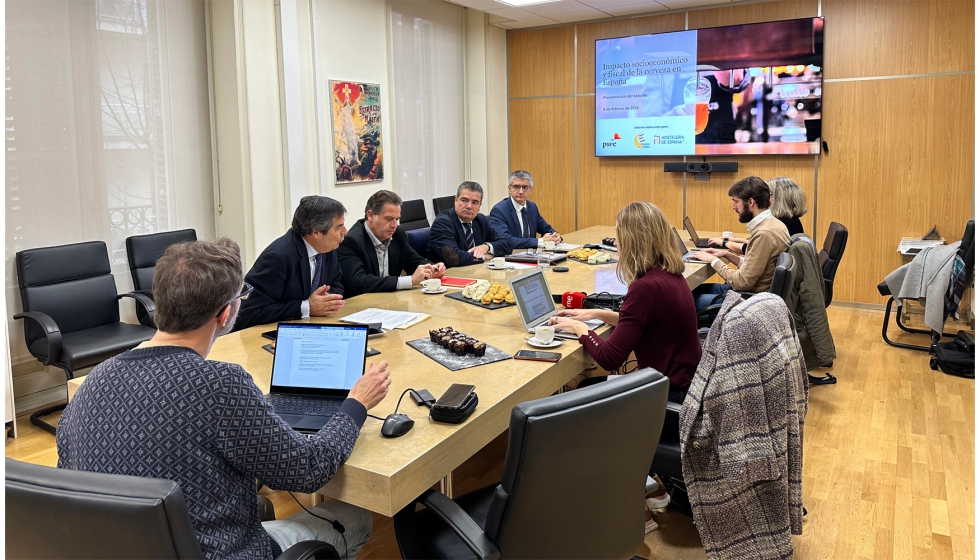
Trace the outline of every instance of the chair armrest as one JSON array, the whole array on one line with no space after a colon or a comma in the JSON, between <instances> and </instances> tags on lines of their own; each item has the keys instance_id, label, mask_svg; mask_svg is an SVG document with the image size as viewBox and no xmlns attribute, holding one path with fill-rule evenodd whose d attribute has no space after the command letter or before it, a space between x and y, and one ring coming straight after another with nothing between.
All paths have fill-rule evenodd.
<instances>
[{"instance_id":1,"label":"chair armrest","mask_svg":"<svg viewBox=\"0 0 980 560\"><path fill-rule=\"evenodd\" d=\"M472 518L457 504L440 492L428 490L420 497L418 501L434 512L454 531L473 553L483 560L498 560L500 556L500 551L489 539Z\"/></svg>"},{"instance_id":2,"label":"chair armrest","mask_svg":"<svg viewBox=\"0 0 980 560\"><path fill-rule=\"evenodd\" d=\"M673 402L674 401L667 401L666 412L668 414L672 414L679 417L681 413L682 409L682 404Z\"/></svg>"},{"instance_id":3,"label":"chair armrest","mask_svg":"<svg viewBox=\"0 0 980 560\"><path fill-rule=\"evenodd\" d=\"M322 541L311 540L302 541L291 546L275 559L278 560L303 560L312 558L323 559L339 559L340 557L335 548L331 545Z\"/></svg>"},{"instance_id":4,"label":"chair armrest","mask_svg":"<svg viewBox=\"0 0 980 560\"><path fill-rule=\"evenodd\" d=\"M47 347L48 351L46 360L42 361L44 365L51 365L57 362L60 357L62 346L62 335L58 326L54 320L48 315L42 312L32 311L28 311L14 315L13 319L30 319L34 321L43 329L46 339Z\"/></svg>"},{"instance_id":5,"label":"chair armrest","mask_svg":"<svg viewBox=\"0 0 980 560\"><path fill-rule=\"evenodd\" d=\"M703 308L697 312L696 319L698 328L710 328L721 309L723 304L713 304Z\"/></svg>"},{"instance_id":6,"label":"chair armrest","mask_svg":"<svg viewBox=\"0 0 980 560\"><path fill-rule=\"evenodd\" d=\"M133 291L131 292L117 295L117 299L121 299L127 297L133 298L137 303L138 305L142 306L151 321L155 320L155 304L151 293L143 291Z\"/></svg>"}]
</instances>

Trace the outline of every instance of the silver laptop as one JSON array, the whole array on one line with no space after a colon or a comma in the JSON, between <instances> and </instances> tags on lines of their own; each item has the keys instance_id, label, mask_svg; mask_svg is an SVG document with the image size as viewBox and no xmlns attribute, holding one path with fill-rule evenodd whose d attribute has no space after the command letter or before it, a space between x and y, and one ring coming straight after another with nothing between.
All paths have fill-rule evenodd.
<instances>
[{"instance_id":1,"label":"silver laptop","mask_svg":"<svg viewBox=\"0 0 980 560\"><path fill-rule=\"evenodd\" d=\"M675 228L671 227L673 232L680 252L684 261L694 263L702 263L699 259L693 257L693 254L697 252L696 250L688 250L682 238Z\"/></svg>"},{"instance_id":2,"label":"silver laptop","mask_svg":"<svg viewBox=\"0 0 980 560\"><path fill-rule=\"evenodd\" d=\"M278 328L270 391L268 398L276 413L295 430L307 433L319 431L332 417L349 394L351 388L364 372L368 333L368 325L339 325L296 323L279 323Z\"/></svg>"},{"instance_id":3,"label":"silver laptop","mask_svg":"<svg viewBox=\"0 0 980 560\"><path fill-rule=\"evenodd\" d=\"M510 284L521 317L527 332L534 333L535 327L547 323L549 319L558 313L553 296L543 270L539 268L511 279ZM555 336L563 338L577 339L577 335L556 329Z\"/></svg>"}]
</instances>

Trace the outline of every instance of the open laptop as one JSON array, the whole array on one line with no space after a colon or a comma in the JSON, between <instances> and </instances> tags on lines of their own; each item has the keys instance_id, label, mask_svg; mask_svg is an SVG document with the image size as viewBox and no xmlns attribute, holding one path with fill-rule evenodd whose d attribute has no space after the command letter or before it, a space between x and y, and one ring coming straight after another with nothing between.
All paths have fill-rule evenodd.
<instances>
[{"instance_id":1,"label":"open laptop","mask_svg":"<svg viewBox=\"0 0 980 560\"><path fill-rule=\"evenodd\" d=\"M539 268L512 278L510 284L522 321L527 332L534 333L535 327L547 323L549 319L558 313L552 294L543 270ZM579 338L573 333L556 330L555 337L574 339Z\"/></svg>"},{"instance_id":2,"label":"open laptop","mask_svg":"<svg viewBox=\"0 0 980 560\"><path fill-rule=\"evenodd\" d=\"M692 240L697 248L721 248L720 246L713 244L709 244L708 239L700 238L696 232L689 217L685 216L683 220L683 228L688 231Z\"/></svg>"},{"instance_id":3,"label":"open laptop","mask_svg":"<svg viewBox=\"0 0 980 560\"><path fill-rule=\"evenodd\" d=\"M368 333L368 325L342 325L299 323L279 323L276 348L273 364L270 392L268 398L276 413L294 429L306 433L319 431L332 417L349 394L351 388L364 372Z\"/></svg>"},{"instance_id":4,"label":"open laptop","mask_svg":"<svg viewBox=\"0 0 980 560\"><path fill-rule=\"evenodd\" d=\"M698 251L692 250L688 250L682 238L675 228L672 228L680 254L685 262L699 263L703 262L698 259L693 257L693 254Z\"/></svg>"}]
</instances>

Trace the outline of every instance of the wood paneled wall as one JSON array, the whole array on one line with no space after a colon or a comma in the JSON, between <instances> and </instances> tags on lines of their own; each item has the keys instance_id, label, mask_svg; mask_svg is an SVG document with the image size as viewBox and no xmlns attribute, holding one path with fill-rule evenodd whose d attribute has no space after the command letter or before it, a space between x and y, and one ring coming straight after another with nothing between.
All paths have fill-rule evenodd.
<instances>
[{"instance_id":1,"label":"wood paneled wall","mask_svg":"<svg viewBox=\"0 0 980 560\"><path fill-rule=\"evenodd\" d=\"M526 169L536 176L532 197L559 231L613 223L617 210L634 200L653 200L676 226L687 213L699 229L744 231L731 209L726 190L736 179L751 175L767 178L783 175L793 178L805 191L811 212L803 218L804 228L821 243L831 220L844 224L850 231L849 243L838 272L835 300L884 304L874 286L902 262L895 249L901 236L920 235L936 224L947 240L957 239L973 214L974 120L974 3L966 0L821 0L826 21L823 131L830 153L818 156L752 156L711 159L739 161L738 174L716 174L706 183L663 171L663 162L681 160L676 157L594 157L594 41L598 39L677 30L697 28L817 16L818 0L777 0L557 27L508 31L510 167Z\"/></svg>"}]
</instances>

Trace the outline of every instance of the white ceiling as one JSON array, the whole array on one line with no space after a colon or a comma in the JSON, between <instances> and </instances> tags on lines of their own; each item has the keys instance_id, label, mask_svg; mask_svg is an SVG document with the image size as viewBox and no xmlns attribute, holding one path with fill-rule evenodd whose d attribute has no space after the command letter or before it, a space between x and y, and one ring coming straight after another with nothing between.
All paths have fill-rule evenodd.
<instances>
[{"instance_id":1,"label":"white ceiling","mask_svg":"<svg viewBox=\"0 0 980 560\"><path fill-rule=\"evenodd\" d=\"M737 0L562 0L530 5L520 8L512 7L496 0L449 0L450 2L490 14L490 24L501 28L512 29L572 23L582 21L642 14L712 5L727 5Z\"/></svg>"}]
</instances>

